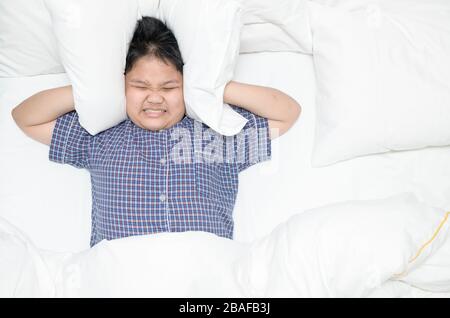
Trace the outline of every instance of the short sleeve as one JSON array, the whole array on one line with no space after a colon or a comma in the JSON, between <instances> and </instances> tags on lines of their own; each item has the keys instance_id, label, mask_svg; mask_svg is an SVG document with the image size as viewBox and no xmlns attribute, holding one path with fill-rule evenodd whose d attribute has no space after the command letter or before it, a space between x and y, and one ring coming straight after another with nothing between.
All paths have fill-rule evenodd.
<instances>
[{"instance_id":1,"label":"short sleeve","mask_svg":"<svg viewBox=\"0 0 450 318\"><path fill-rule=\"evenodd\" d=\"M253 165L271 159L271 143L269 131L268 119L264 117L259 116L244 109L230 104L230 107L248 120L246 124L243 128L237 135L233 136L234 140L234 147L236 162L238 166L238 171L241 172Z\"/></svg>"},{"instance_id":2,"label":"short sleeve","mask_svg":"<svg viewBox=\"0 0 450 318\"><path fill-rule=\"evenodd\" d=\"M94 136L90 135L80 124L76 111L71 111L57 119L52 135L49 152L49 160L58 163L71 165L77 168L89 168L89 159L93 142Z\"/></svg>"}]
</instances>

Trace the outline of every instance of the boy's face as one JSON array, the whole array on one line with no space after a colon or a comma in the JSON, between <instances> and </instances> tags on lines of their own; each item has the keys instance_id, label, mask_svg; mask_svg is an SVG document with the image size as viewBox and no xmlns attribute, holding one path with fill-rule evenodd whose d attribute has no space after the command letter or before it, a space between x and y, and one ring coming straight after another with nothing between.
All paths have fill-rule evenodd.
<instances>
[{"instance_id":1,"label":"boy's face","mask_svg":"<svg viewBox=\"0 0 450 318\"><path fill-rule=\"evenodd\" d=\"M176 70L175 66L170 63L166 64L162 61L154 57L145 56L138 59L131 70L125 75L126 105L126 109L128 116L133 123L142 128L154 131L168 128L174 125L182 119L185 113L185 109L183 89L183 78L181 73Z\"/></svg>"}]
</instances>

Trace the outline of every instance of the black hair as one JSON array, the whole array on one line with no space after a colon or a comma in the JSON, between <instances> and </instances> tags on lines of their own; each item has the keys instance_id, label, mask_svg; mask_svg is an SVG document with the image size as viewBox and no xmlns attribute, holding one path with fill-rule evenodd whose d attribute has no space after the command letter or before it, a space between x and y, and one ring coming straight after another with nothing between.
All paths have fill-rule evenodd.
<instances>
[{"instance_id":1,"label":"black hair","mask_svg":"<svg viewBox=\"0 0 450 318\"><path fill-rule=\"evenodd\" d=\"M167 26L164 22L156 18L147 16L143 16L140 20L137 21L133 36L128 49L125 68L124 75L128 73L139 58L146 56L152 56L158 58L164 62L173 64L180 73L183 74L183 67L184 63L182 57L176 38L172 31Z\"/></svg>"}]
</instances>

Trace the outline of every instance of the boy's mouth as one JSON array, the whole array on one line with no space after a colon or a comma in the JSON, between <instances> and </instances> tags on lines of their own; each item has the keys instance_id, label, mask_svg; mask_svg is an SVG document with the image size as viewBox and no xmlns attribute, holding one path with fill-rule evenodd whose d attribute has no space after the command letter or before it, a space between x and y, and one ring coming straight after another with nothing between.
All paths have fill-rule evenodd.
<instances>
[{"instance_id":1,"label":"boy's mouth","mask_svg":"<svg viewBox=\"0 0 450 318\"><path fill-rule=\"evenodd\" d=\"M154 118L157 117L162 116L166 111L165 109L161 109L145 108L143 111L146 117Z\"/></svg>"}]
</instances>

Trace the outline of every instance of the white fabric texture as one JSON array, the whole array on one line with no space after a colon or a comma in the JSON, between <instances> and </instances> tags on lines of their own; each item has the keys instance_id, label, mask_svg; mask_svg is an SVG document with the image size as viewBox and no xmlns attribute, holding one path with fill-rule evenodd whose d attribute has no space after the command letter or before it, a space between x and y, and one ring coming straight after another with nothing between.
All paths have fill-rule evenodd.
<instances>
[{"instance_id":1,"label":"white fabric texture","mask_svg":"<svg viewBox=\"0 0 450 318\"><path fill-rule=\"evenodd\" d=\"M312 54L312 41L306 0L239 0L243 6L242 19L243 25L241 35L240 53L271 52L278 52L282 51L303 53L308 54Z\"/></svg>"},{"instance_id":2,"label":"white fabric texture","mask_svg":"<svg viewBox=\"0 0 450 318\"><path fill-rule=\"evenodd\" d=\"M42 0L0 0L0 77L15 77L59 73L63 73L64 69L60 63L58 54L56 48L56 41L52 33L50 17L46 9Z\"/></svg>"},{"instance_id":3,"label":"white fabric texture","mask_svg":"<svg viewBox=\"0 0 450 318\"><path fill-rule=\"evenodd\" d=\"M211 233L195 231L174 233L161 233L129 237L110 241L104 240L92 248L83 252L73 254L57 261L59 269L55 283L56 296L61 297L238 297L242 295L241 288L234 274L232 264L247 252L246 244L219 237Z\"/></svg>"},{"instance_id":4,"label":"white fabric texture","mask_svg":"<svg viewBox=\"0 0 450 318\"><path fill-rule=\"evenodd\" d=\"M382 7L382 8L399 9L403 8L408 5L414 5L427 3L431 2L435 4L446 4L448 0L308 0L315 3L316 3L350 11L365 10L368 5L376 5Z\"/></svg>"},{"instance_id":5,"label":"white fabric texture","mask_svg":"<svg viewBox=\"0 0 450 318\"><path fill-rule=\"evenodd\" d=\"M412 270L403 278L409 284L420 289L435 292L445 292L450 293L450 230L448 230L449 224L450 212L447 212L446 219L442 222L443 232L445 237L442 238L445 242L444 246L439 249L438 253L433 254L423 262L420 267Z\"/></svg>"},{"instance_id":6,"label":"white fabric texture","mask_svg":"<svg viewBox=\"0 0 450 318\"><path fill-rule=\"evenodd\" d=\"M434 292L420 289L408 284L401 281L397 281L389 280L376 289L367 296L370 298L450 298L450 292Z\"/></svg>"},{"instance_id":7,"label":"white fabric texture","mask_svg":"<svg viewBox=\"0 0 450 318\"><path fill-rule=\"evenodd\" d=\"M55 282L52 278L52 268L48 268L40 252L25 235L24 233L8 222L4 219L0 217L0 297L50 297L54 296L55 290Z\"/></svg>"},{"instance_id":8,"label":"white fabric texture","mask_svg":"<svg viewBox=\"0 0 450 318\"><path fill-rule=\"evenodd\" d=\"M138 5L139 15L142 16L155 16L157 13L157 11L161 1L159 0L138 0Z\"/></svg>"},{"instance_id":9,"label":"white fabric texture","mask_svg":"<svg viewBox=\"0 0 450 318\"><path fill-rule=\"evenodd\" d=\"M396 150L418 149L430 146L450 145L450 107L450 59L450 2L415 1L408 4L384 7L369 3L365 9L352 11L324 6L310 2L311 26L313 34L313 53L317 84L316 103L317 119L312 163L316 168L359 156Z\"/></svg>"},{"instance_id":10,"label":"white fabric texture","mask_svg":"<svg viewBox=\"0 0 450 318\"><path fill-rule=\"evenodd\" d=\"M441 233L432 241L432 245L421 251L420 257L413 262L408 262L431 237L446 214L441 209L433 208L419 202L410 192L382 199L341 202L317 208L295 215L277 227L271 234L252 243L249 255L240 261L238 267L241 271L241 276L249 280L243 283L246 289L246 295L253 297L365 297L389 279L397 279L397 274L420 266L422 262L446 242L446 233ZM447 225L442 232L449 232Z\"/></svg>"}]
</instances>

